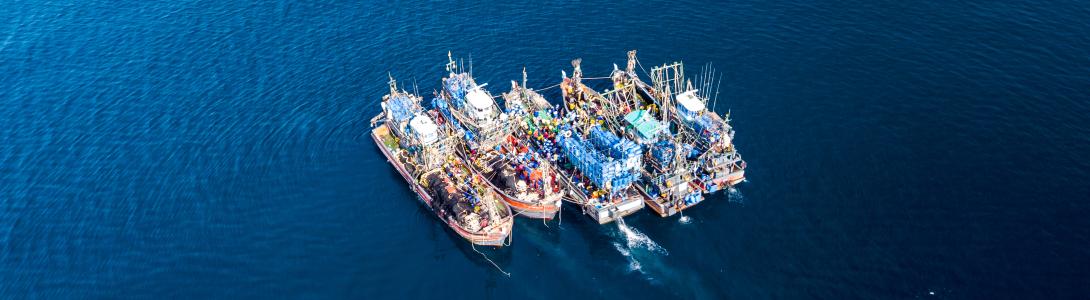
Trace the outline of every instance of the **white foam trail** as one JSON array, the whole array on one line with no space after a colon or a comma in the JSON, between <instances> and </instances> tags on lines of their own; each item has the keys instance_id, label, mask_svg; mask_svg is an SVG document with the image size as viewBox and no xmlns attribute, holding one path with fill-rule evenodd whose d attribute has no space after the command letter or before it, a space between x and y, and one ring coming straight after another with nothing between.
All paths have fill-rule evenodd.
<instances>
[{"instance_id":1,"label":"white foam trail","mask_svg":"<svg viewBox=\"0 0 1090 300\"><path fill-rule=\"evenodd\" d=\"M727 191L728 197L728 201L737 203L741 203L743 204L745 203L745 199L743 194L737 189L733 187L729 187Z\"/></svg>"},{"instance_id":2,"label":"white foam trail","mask_svg":"<svg viewBox=\"0 0 1090 300\"><path fill-rule=\"evenodd\" d=\"M626 225L622 218L616 221L619 230L623 233L628 249L638 248L642 248L655 253L660 253L664 255L668 255L668 252L651 239L637 230Z\"/></svg>"},{"instance_id":3,"label":"white foam trail","mask_svg":"<svg viewBox=\"0 0 1090 300\"><path fill-rule=\"evenodd\" d=\"M616 250L624 256L629 262L629 271L639 271L643 273L641 264L639 262L636 258L632 256L631 252L619 243L613 243Z\"/></svg>"},{"instance_id":4,"label":"white foam trail","mask_svg":"<svg viewBox=\"0 0 1090 300\"><path fill-rule=\"evenodd\" d=\"M684 215L679 218L679 222L682 224L688 224L691 222L691 218L688 216L684 216Z\"/></svg>"}]
</instances>

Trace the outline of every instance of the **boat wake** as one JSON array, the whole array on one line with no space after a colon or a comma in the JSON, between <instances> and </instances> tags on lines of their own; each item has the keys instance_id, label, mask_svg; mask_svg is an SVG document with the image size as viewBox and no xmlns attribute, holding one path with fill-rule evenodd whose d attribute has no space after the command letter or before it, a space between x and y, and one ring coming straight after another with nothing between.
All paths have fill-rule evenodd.
<instances>
[{"instance_id":1,"label":"boat wake","mask_svg":"<svg viewBox=\"0 0 1090 300\"><path fill-rule=\"evenodd\" d=\"M642 273L647 274L642 271L642 267L640 263L636 258L632 256L631 251L621 244L615 242L613 244L616 250L628 259L629 265L628 271L639 271Z\"/></svg>"},{"instance_id":2,"label":"boat wake","mask_svg":"<svg viewBox=\"0 0 1090 300\"><path fill-rule=\"evenodd\" d=\"M645 265L641 261L648 261L653 265L662 264L655 262L657 256L668 255L668 252L647 236L626 224L622 218L615 221L619 234L615 236L619 239L613 242L614 248L629 261L627 272L637 271L646 276L652 275L643 269ZM648 277L648 280L654 281L654 278Z\"/></svg>"},{"instance_id":3,"label":"boat wake","mask_svg":"<svg viewBox=\"0 0 1090 300\"><path fill-rule=\"evenodd\" d=\"M727 191L728 199L729 202L744 204L745 200L744 196L738 189L734 187L730 187Z\"/></svg>"},{"instance_id":4,"label":"boat wake","mask_svg":"<svg viewBox=\"0 0 1090 300\"><path fill-rule=\"evenodd\" d=\"M624 236L628 249L643 249L653 253L668 255L668 252L654 241L642 233L633 228L627 226L623 219L617 219L616 222L620 231Z\"/></svg>"},{"instance_id":5,"label":"boat wake","mask_svg":"<svg viewBox=\"0 0 1090 300\"><path fill-rule=\"evenodd\" d=\"M691 218L688 216L683 215L683 216L680 217L678 221L682 224L687 224L691 223Z\"/></svg>"}]
</instances>

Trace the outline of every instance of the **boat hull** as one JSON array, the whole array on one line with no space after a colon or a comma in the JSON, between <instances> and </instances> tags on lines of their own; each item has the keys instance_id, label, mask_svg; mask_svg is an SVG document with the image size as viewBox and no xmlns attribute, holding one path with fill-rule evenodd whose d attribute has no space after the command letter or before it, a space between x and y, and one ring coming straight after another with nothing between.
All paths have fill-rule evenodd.
<instances>
[{"instance_id":1,"label":"boat hull","mask_svg":"<svg viewBox=\"0 0 1090 300\"><path fill-rule=\"evenodd\" d=\"M412 176L410 173L383 142L382 135L389 135L389 128L385 125L381 125L372 129L371 135L376 144L386 158L389 163L394 166L397 171L410 186L412 190L416 193L423 204L430 208L431 208L432 198Z\"/></svg>"},{"instance_id":2,"label":"boat hull","mask_svg":"<svg viewBox=\"0 0 1090 300\"><path fill-rule=\"evenodd\" d=\"M744 171L745 170L741 170L733 173L728 176L727 182L729 186L733 186L738 184L745 180Z\"/></svg>"},{"instance_id":3,"label":"boat hull","mask_svg":"<svg viewBox=\"0 0 1090 300\"><path fill-rule=\"evenodd\" d=\"M634 213L644 208L645 204L640 197L630 197L620 203L614 205L597 208L590 205L585 206L588 214L596 221L600 224L607 224Z\"/></svg>"},{"instance_id":4,"label":"boat hull","mask_svg":"<svg viewBox=\"0 0 1090 300\"><path fill-rule=\"evenodd\" d=\"M452 219L447 218L446 222L454 231L465 239L476 245L501 247L507 245L507 242L511 234L513 225L512 218L505 218L505 221L500 224L501 228L498 232L486 234L479 234L470 232L459 225Z\"/></svg>"},{"instance_id":5,"label":"boat hull","mask_svg":"<svg viewBox=\"0 0 1090 300\"><path fill-rule=\"evenodd\" d=\"M638 189L641 195L645 197L645 202L647 206L662 217L668 217L679 213L689 208L696 206L705 200L702 196L698 201L691 203L687 203L683 201L673 206L669 203L659 202L663 198L652 196L642 189ZM699 182L690 182L689 187L697 191L708 193L708 191L704 190Z\"/></svg>"},{"instance_id":6,"label":"boat hull","mask_svg":"<svg viewBox=\"0 0 1090 300\"><path fill-rule=\"evenodd\" d=\"M550 220L554 218L562 206L562 201L558 199L553 202L555 203L542 205L524 202L512 196L505 193L501 190L494 186L492 187L499 193L507 205L520 216L529 218Z\"/></svg>"},{"instance_id":7,"label":"boat hull","mask_svg":"<svg viewBox=\"0 0 1090 300\"><path fill-rule=\"evenodd\" d=\"M562 195L553 201L543 201L547 203L539 204L521 200L517 197L508 193L505 189L500 187L494 182L490 180L486 180L487 183L494 192L499 195L506 205L511 209L516 212L517 215L529 218L552 220L561 208L561 202ZM479 177L484 178L485 174L477 169L475 165L471 164L471 168ZM469 155L464 149L460 149L462 155L468 159Z\"/></svg>"},{"instance_id":8,"label":"boat hull","mask_svg":"<svg viewBox=\"0 0 1090 300\"><path fill-rule=\"evenodd\" d=\"M381 125L372 129L371 135L376 144L387 159L403 177L417 195L421 202L433 212L443 222L457 234L473 244L485 246L504 246L511 234L513 225L513 221L511 217L506 218L499 224L492 226L498 226L500 230L484 234L470 232L459 225L456 221L449 217L440 216L438 211L432 205L433 199L430 195L413 177L410 173L383 142L382 135L389 135L389 129L385 125Z\"/></svg>"},{"instance_id":9,"label":"boat hull","mask_svg":"<svg viewBox=\"0 0 1090 300\"><path fill-rule=\"evenodd\" d=\"M723 177L719 179L712 182L712 186L707 191L707 193L713 193L723 189L729 188L741 183L745 180L745 170L738 170Z\"/></svg>"}]
</instances>

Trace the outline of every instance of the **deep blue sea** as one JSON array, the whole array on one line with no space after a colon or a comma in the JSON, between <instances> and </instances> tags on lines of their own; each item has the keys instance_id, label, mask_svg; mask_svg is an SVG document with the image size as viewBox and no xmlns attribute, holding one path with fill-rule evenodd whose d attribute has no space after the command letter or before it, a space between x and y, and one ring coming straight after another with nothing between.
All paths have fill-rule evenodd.
<instances>
[{"instance_id":1,"label":"deep blue sea","mask_svg":"<svg viewBox=\"0 0 1090 300\"><path fill-rule=\"evenodd\" d=\"M1083 1L968 0L964 1L843 0L614 2L610 1L515 3L396 1L10 1L0 4L0 298L352 298L709 299L859 298L864 299L1080 299L1090 295L1090 4ZM582 58L586 77L606 76L630 49L638 49L642 68L682 60L692 76L703 64L713 64L723 77L716 110L732 112L737 145L748 162L747 182L686 212L687 221L641 212L626 219L628 227L595 224L572 208L550 223L519 218L511 247L484 251L507 277L427 212L370 140L368 120L378 112L388 73L428 95L438 88L448 50L472 63L474 76L498 95L527 68L531 87L554 86L572 58ZM545 95L557 102L555 88Z\"/></svg>"}]
</instances>

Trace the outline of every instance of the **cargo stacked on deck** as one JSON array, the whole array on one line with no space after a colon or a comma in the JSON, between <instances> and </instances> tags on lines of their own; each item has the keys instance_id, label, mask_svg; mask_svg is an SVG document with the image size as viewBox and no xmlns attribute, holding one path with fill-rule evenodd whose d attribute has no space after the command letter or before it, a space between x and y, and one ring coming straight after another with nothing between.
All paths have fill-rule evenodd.
<instances>
[{"instance_id":1,"label":"cargo stacked on deck","mask_svg":"<svg viewBox=\"0 0 1090 300\"><path fill-rule=\"evenodd\" d=\"M442 91L432 100L434 107L438 110L457 127L464 129L464 140L468 148L491 148L503 142L506 137L511 134L511 128L506 114L500 111L499 107L489 92L483 88L488 84L477 84L472 75L466 72L456 63L448 52L447 76L442 79Z\"/></svg>"},{"instance_id":2,"label":"cargo stacked on deck","mask_svg":"<svg viewBox=\"0 0 1090 300\"><path fill-rule=\"evenodd\" d=\"M631 184L631 169L625 174L624 159L617 159L609 156L608 150L604 151L595 146L588 137L571 126L573 119L571 115L558 118L555 111L543 110L525 116L519 126L518 136L529 142L534 151L554 162L561 177L559 181L568 192L566 200L578 205L582 212L601 224L609 223L643 208L642 198Z\"/></svg>"},{"instance_id":3,"label":"cargo stacked on deck","mask_svg":"<svg viewBox=\"0 0 1090 300\"><path fill-rule=\"evenodd\" d=\"M408 96L402 95L395 95L383 104L390 115L390 118L398 122L406 121L416 113L420 112L420 108Z\"/></svg>"},{"instance_id":4,"label":"cargo stacked on deck","mask_svg":"<svg viewBox=\"0 0 1090 300\"><path fill-rule=\"evenodd\" d=\"M660 167L670 165L674 160L675 151L674 150L674 145L668 141L664 140L658 142L651 146L650 152L652 160L650 161Z\"/></svg>"},{"instance_id":5,"label":"cargo stacked on deck","mask_svg":"<svg viewBox=\"0 0 1090 300\"><path fill-rule=\"evenodd\" d=\"M439 119L439 112L425 110L419 105L420 97L398 89L395 81L390 78L390 93L383 98L381 114L371 119L372 137L376 144L387 159L403 177L425 206L456 233L472 243L480 245L500 246L508 244L513 224L513 217L509 208L503 204L498 195L487 188L484 177L474 175L465 165L463 161L453 156L451 145L455 131Z\"/></svg>"},{"instance_id":6,"label":"cargo stacked on deck","mask_svg":"<svg viewBox=\"0 0 1090 300\"><path fill-rule=\"evenodd\" d=\"M641 164L640 148L632 141L620 138L595 126L589 130L588 139L575 135L568 137L561 137L558 142L571 163L596 185L612 194L630 187L640 176L638 168Z\"/></svg>"},{"instance_id":7,"label":"cargo stacked on deck","mask_svg":"<svg viewBox=\"0 0 1090 300\"><path fill-rule=\"evenodd\" d=\"M532 218L551 219L559 212L565 190L558 185L553 165L539 158L536 153L530 153L512 135L514 126L518 119L502 111L489 92L483 88L486 84L478 85L472 75L464 71L448 53L447 75L442 81L442 90L433 102L435 107L455 126L464 129L458 153L475 172L488 179L489 186L500 195L505 203L521 216ZM530 96L533 92L527 89L519 89L518 95Z\"/></svg>"},{"instance_id":8,"label":"cargo stacked on deck","mask_svg":"<svg viewBox=\"0 0 1090 300\"><path fill-rule=\"evenodd\" d=\"M582 162L582 168L575 168L588 182L587 186L576 186L573 190L584 191L587 195L578 195L592 200L585 208L601 211L593 199L600 198L606 201L605 209L612 211L610 221L644 208L645 197L633 183L641 178L642 153L639 144L628 138L615 135L609 128L613 128L621 116L620 111L604 102L601 95L581 83L582 73L577 59L572 62L575 68L571 79L565 75L560 85L563 97L562 118L569 129L558 135L564 138L576 137L580 149L591 149L598 152L600 156L582 157L573 157L579 154L573 150L562 151L567 159L596 159L591 162ZM566 146L572 149L577 149L574 144ZM580 180L580 176L574 176L573 180ZM600 223L605 223L602 219L598 218Z\"/></svg>"},{"instance_id":9,"label":"cargo stacked on deck","mask_svg":"<svg viewBox=\"0 0 1090 300\"><path fill-rule=\"evenodd\" d=\"M642 99L645 103L650 102L664 117L663 119L676 125L677 133L676 137L681 138L692 145L692 149L683 152L696 167L694 174L699 178L695 184L707 194L743 182L746 165L733 144L734 131L729 122L729 113L726 119L707 107L709 100L717 86L714 81L715 73L709 66L701 70L695 81L686 78L683 65L678 62L650 68L653 86L643 82L636 73L636 51L628 52L628 64L625 70L615 69L611 77L619 92L613 93L627 99Z\"/></svg>"},{"instance_id":10,"label":"cargo stacked on deck","mask_svg":"<svg viewBox=\"0 0 1090 300\"><path fill-rule=\"evenodd\" d=\"M550 127L556 130L555 140L540 139L534 141L543 153L552 153L560 159L561 173L570 192L571 201L581 206L583 211L601 224L609 223L644 208L642 197L632 184L639 176L638 171L630 167L633 162L639 164L640 155L630 156L631 146L625 146L614 148L602 148L595 145L590 137L583 135L577 130L570 126L571 118L564 118L563 125ZM627 141L628 145L636 145L630 141ZM547 126L538 128L551 128Z\"/></svg>"},{"instance_id":11,"label":"cargo stacked on deck","mask_svg":"<svg viewBox=\"0 0 1090 300\"><path fill-rule=\"evenodd\" d=\"M704 188L710 192L714 192L725 187L729 187L739 183L744 180L744 170L746 165L733 145L734 129L716 113L707 109L705 100L694 90L689 90L678 94L675 97L679 123L691 133L699 137L702 142L697 144L697 149L701 152L700 159L702 171L701 177L704 183Z\"/></svg>"},{"instance_id":12,"label":"cargo stacked on deck","mask_svg":"<svg viewBox=\"0 0 1090 300\"><path fill-rule=\"evenodd\" d=\"M654 164L654 167L662 169L667 167L674 163L677 152L680 152L680 157L685 159L692 158L698 153L691 144L683 143L676 143L670 140L663 139L649 146L650 150L650 162Z\"/></svg>"}]
</instances>

